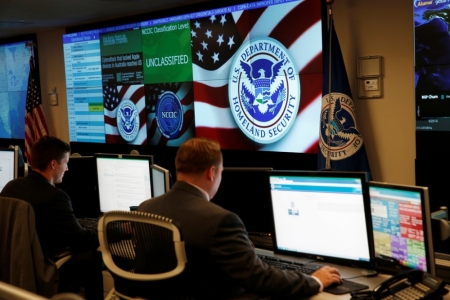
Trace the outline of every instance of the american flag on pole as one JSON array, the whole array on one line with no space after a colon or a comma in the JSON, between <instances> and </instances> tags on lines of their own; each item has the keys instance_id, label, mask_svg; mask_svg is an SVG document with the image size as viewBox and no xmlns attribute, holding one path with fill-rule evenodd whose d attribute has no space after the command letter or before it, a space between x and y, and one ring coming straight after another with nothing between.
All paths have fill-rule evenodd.
<instances>
[{"instance_id":1,"label":"american flag on pole","mask_svg":"<svg viewBox=\"0 0 450 300\"><path fill-rule=\"evenodd\" d=\"M114 85L105 85L103 88L104 110L105 132L106 143L111 143L124 144L128 142L123 139L120 134L117 126L117 113L118 107L122 100L130 100L135 104L139 114L139 125L140 127L137 136L130 144L143 145L147 143L146 126L146 117L145 102L144 85L124 85L120 86Z\"/></svg>"},{"instance_id":2,"label":"american flag on pole","mask_svg":"<svg viewBox=\"0 0 450 300\"><path fill-rule=\"evenodd\" d=\"M34 142L43 136L48 135L48 130L42 108L41 104L42 104L40 88L39 83L37 80L34 64L34 60L33 56L30 56L30 66L28 83L26 101L25 131L25 156L29 164L31 161L31 148Z\"/></svg>"},{"instance_id":3,"label":"american flag on pole","mask_svg":"<svg viewBox=\"0 0 450 300\"><path fill-rule=\"evenodd\" d=\"M313 0L303 0L290 2L278 5L255 9L205 17L191 20L191 30L194 88L196 135L218 140L222 148L275 151L310 153L317 153L319 136L314 124L318 125L318 117L320 113L323 74L322 63L322 46L321 1ZM228 84L232 61L235 54L244 41L256 37L270 37L282 43L295 59L294 63L299 74L301 89L300 104L295 122L293 126L283 139L271 144L263 145L257 145L240 131L230 111Z\"/></svg>"}]
</instances>

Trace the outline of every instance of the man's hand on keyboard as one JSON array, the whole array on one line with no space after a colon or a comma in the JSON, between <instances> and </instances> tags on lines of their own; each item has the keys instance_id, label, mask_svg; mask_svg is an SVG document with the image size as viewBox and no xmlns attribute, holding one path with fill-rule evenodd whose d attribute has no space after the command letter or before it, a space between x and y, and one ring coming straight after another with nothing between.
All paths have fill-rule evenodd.
<instances>
[{"instance_id":1,"label":"man's hand on keyboard","mask_svg":"<svg viewBox=\"0 0 450 300\"><path fill-rule=\"evenodd\" d=\"M332 284L341 284L342 280L339 271L335 268L327 266L325 266L320 269L312 274L312 276L314 276L320 280L322 283L324 289Z\"/></svg>"}]
</instances>

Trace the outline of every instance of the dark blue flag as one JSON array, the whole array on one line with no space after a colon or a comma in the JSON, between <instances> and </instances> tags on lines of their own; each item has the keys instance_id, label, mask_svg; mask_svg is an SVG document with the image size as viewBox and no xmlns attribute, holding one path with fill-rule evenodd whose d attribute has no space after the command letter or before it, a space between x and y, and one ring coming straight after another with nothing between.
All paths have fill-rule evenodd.
<instances>
[{"instance_id":1,"label":"dark blue flag","mask_svg":"<svg viewBox=\"0 0 450 300\"><path fill-rule=\"evenodd\" d=\"M329 26L327 35L324 39L324 73L322 106L320 124L320 133L318 157L318 170L359 171L370 172L370 169L365 148L362 137L357 124L354 104L342 55L338 39L334 27L332 16L330 16ZM331 56L330 53L330 43L331 45ZM331 59L331 66L329 63Z\"/></svg>"}]
</instances>

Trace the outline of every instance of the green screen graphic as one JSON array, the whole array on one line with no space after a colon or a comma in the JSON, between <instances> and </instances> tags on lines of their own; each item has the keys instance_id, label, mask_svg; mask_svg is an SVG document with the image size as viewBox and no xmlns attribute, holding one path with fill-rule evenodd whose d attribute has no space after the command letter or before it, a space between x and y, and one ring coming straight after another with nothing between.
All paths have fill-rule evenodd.
<instances>
[{"instance_id":1,"label":"green screen graphic","mask_svg":"<svg viewBox=\"0 0 450 300\"><path fill-rule=\"evenodd\" d=\"M130 30L101 36L101 44L102 80L103 84L143 84L143 62L141 50L141 35L140 30Z\"/></svg>"},{"instance_id":2,"label":"green screen graphic","mask_svg":"<svg viewBox=\"0 0 450 300\"><path fill-rule=\"evenodd\" d=\"M146 84L151 83L181 82L192 81L192 69L190 25L188 21L184 21L167 24L141 28L142 37L144 64L144 81Z\"/></svg>"}]
</instances>

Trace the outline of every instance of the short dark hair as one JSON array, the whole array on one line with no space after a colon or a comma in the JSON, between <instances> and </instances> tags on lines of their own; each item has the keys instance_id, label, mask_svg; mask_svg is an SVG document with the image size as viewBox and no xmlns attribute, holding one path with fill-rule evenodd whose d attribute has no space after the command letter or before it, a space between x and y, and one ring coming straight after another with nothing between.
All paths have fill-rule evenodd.
<instances>
[{"instance_id":1,"label":"short dark hair","mask_svg":"<svg viewBox=\"0 0 450 300\"><path fill-rule=\"evenodd\" d=\"M69 144L53 136L43 136L38 140L34 143L31 149L31 164L32 168L39 170L45 170L51 161L55 160L59 163L66 153L70 153L71 149Z\"/></svg>"},{"instance_id":2,"label":"short dark hair","mask_svg":"<svg viewBox=\"0 0 450 300\"><path fill-rule=\"evenodd\" d=\"M222 154L220 148L220 144L216 141L204 138L192 138L183 143L178 150L175 160L176 172L191 174L195 174L202 173L210 167L213 166L219 167L222 162Z\"/></svg>"}]
</instances>

